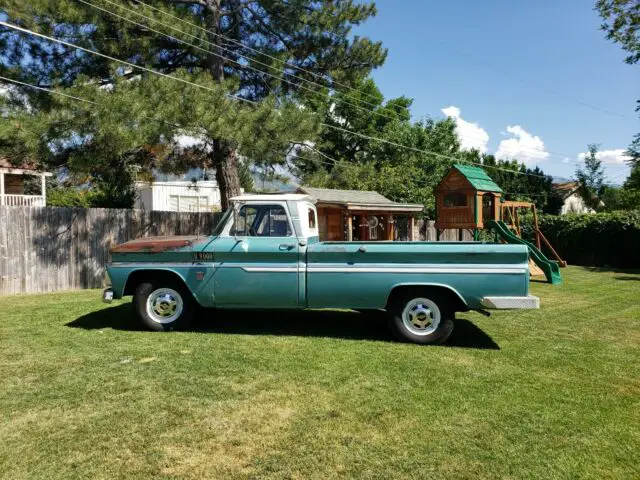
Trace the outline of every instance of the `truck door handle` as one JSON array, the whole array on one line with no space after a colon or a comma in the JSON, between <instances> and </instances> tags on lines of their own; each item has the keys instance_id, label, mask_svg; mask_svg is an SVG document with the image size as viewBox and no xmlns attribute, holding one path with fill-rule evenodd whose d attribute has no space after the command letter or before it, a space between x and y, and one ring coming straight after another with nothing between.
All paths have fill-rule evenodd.
<instances>
[{"instance_id":1,"label":"truck door handle","mask_svg":"<svg viewBox=\"0 0 640 480\"><path fill-rule=\"evenodd\" d=\"M364 253L368 250L367 249L366 246L360 246L358 250L359 252Z\"/></svg>"},{"instance_id":2,"label":"truck door handle","mask_svg":"<svg viewBox=\"0 0 640 480\"><path fill-rule=\"evenodd\" d=\"M280 244L279 246L279 250L283 251L284 250L290 250L294 248L296 246L293 244Z\"/></svg>"}]
</instances>

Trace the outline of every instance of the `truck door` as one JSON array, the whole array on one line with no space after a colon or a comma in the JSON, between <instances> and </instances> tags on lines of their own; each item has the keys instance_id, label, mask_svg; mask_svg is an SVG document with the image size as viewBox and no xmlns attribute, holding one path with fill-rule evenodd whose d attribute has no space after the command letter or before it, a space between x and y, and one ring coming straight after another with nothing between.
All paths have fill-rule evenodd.
<instances>
[{"instance_id":1,"label":"truck door","mask_svg":"<svg viewBox=\"0 0 640 480\"><path fill-rule=\"evenodd\" d=\"M298 307L299 259L299 247L285 203L252 204L243 205L236 216L237 224L232 226L229 236L216 242L215 256L217 267L213 277L215 306L227 307L292 308Z\"/></svg>"}]
</instances>

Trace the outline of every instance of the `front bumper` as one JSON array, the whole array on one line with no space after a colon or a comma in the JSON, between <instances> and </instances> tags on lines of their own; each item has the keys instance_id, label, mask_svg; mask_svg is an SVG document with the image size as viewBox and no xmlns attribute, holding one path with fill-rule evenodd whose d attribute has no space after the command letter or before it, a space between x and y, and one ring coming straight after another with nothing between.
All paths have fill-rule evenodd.
<instances>
[{"instance_id":1,"label":"front bumper","mask_svg":"<svg viewBox=\"0 0 640 480\"><path fill-rule=\"evenodd\" d=\"M110 287L103 290L102 298L104 303L110 303L113 301L114 297L114 293L113 289Z\"/></svg>"},{"instance_id":2,"label":"front bumper","mask_svg":"<svg viewBox=\"0 0 640 480\"><path fill-rule=\"evenodd\" d=\"M530 295L529 296L515 297L485 297L481 300L481 304L486 308L491 309L536 309L540 308L540 298Z\"/></svg>"}]
</instances>

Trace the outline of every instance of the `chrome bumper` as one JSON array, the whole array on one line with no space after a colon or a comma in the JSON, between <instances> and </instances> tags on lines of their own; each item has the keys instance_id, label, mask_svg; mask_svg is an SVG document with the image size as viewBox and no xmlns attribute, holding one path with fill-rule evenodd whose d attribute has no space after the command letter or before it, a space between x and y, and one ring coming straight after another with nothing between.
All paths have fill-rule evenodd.
<instances>
[{"instance_id":1,"label":"chrome bumper","mask_svg":"<svg viewBox=\"0 0 640 480\"><path fill-rule=\"evenodd\" d=\"M113 289L110 287L103 290L102 299L104 303L110 303L113 301L114 297L114 293Z\"/></svg>"},{"instance_id":2,"label":"chrome bumper","mask_svg":"<svg viewBox=\"0 0 640 480\"><path fill-rule=\"evenodd\" d=\"M536 309L540 308L540 298L530 295L529 296L517 297L485 297L481 300L481 304L486 308L491 309Z\"/></svg>"}]
</instances>

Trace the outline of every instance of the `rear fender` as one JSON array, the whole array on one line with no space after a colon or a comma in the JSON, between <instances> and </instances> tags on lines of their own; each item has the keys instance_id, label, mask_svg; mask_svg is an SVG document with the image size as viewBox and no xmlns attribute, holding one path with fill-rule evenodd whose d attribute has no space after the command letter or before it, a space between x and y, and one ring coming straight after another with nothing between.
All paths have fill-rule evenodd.
<instances>
[{"instance_id":1,"label":"rear fender","mask_svg":"<svg viewBox=\"0 0 640 480\"><path fill-rule=\"evenodd\" d=\"M458 311L464 311L469 310L468 304L459 291L449 285L439 283L425 282L410 282L404 283L395 284L391 289L387 298L386 305L389 305L393 295L399 289L413 288L428 287L446 290L456 297L460 303Z\"/></svg>"}]
</instances>

